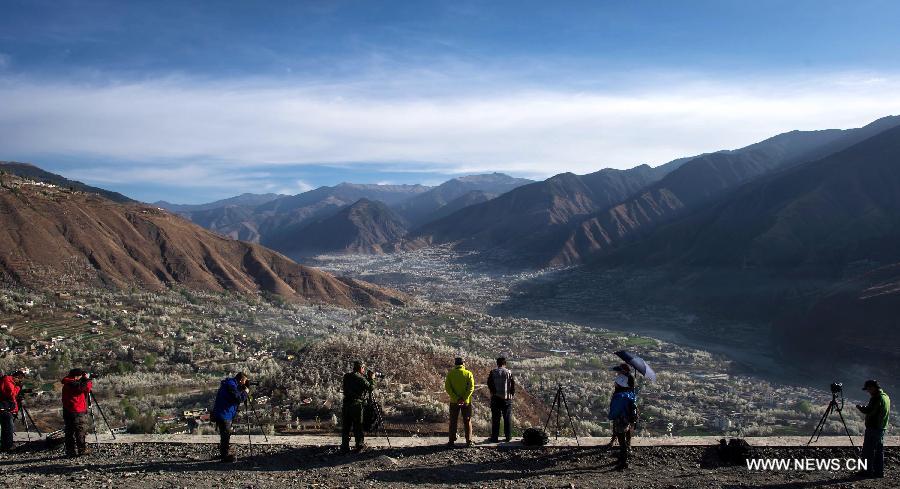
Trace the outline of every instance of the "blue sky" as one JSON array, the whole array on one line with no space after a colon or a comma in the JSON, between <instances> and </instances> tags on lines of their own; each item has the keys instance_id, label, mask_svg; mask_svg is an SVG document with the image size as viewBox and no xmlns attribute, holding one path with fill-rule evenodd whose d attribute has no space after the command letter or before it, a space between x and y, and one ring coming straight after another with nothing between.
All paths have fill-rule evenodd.
<instances>
[{"instance_id":1,"label":"blue sky","mask_svg":"<svg viewBox=\"0 0 900 489\"><path fill-rule=\"evenodd\" d=\"M584 173L606 167L624 168L643 163L658 164L681 156L745 145L785 130L858 126L884 115L900 113L900 2L758 1L423 2L323 1L300 2L68 1L0 1L0 159L25 161L148 201L201 202L245 192L294 192L340 182L436 183L456 175L494 170L537 179L563 171Z\"/></svg>"}]
</instances>

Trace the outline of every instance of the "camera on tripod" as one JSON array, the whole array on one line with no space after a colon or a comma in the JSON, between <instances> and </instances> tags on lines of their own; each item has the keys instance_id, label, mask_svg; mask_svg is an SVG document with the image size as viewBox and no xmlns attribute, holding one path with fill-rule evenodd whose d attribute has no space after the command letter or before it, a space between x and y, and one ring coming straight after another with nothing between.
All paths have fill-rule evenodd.
<instances>
[{"instance_id":1,"label":"camera on tripod","mask_svg":"<svg viewBox=\"0 0 900 489\"><path fill-rule=\"evenodd\" d=\"M382 372L378 371L374 371L372 376L378 379L383 379L385 378L385 374Z\"/></svg>"},{"instance_id":2,"label":"camera on tripod","mask_svg":"<svg viewBox=\"0 0 900 489\"><path fill-rule=\"evenodd\" d=\"M839 382L834 382L830 384L830 389L833 394L838 394L842 392L843 388L843 384Z\"/></svg>"}]
</instances>

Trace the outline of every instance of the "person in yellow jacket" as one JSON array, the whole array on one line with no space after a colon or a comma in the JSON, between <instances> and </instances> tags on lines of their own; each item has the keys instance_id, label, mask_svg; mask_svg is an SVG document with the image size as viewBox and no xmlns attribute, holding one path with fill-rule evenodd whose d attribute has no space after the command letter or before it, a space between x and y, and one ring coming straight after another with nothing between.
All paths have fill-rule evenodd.
<instances>
[{"instance_id":1,"label":"person in yellow jacket","mask_svg":"<svg viewBox=\"0 0 900 489\"><path fill-rule=\"evenodd\" d=\"M449 427L449 439L448 446L453 447L457 438L458 418L462 413L466 442L466 446L472 446L472 409L471 400L475 386L473 373L466 369L462 358L456 357L455 366L448 373L445 380L445 389L450 399L449 412L450 416Z\"/></svg>"}]
</instances>

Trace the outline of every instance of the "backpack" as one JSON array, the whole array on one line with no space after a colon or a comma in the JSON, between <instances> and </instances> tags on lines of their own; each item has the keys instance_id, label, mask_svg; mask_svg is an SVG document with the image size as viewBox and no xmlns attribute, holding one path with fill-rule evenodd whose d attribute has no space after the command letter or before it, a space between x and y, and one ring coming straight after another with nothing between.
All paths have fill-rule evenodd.
<instances>
[{"instance_id":1,"label":"backpack","mask_svg":"<svg viewBox=\"0 0 900 489\"><path fill-rule=\"evenodd\" d=\"M719 457L721 462L732 465L743 465L752 455L752 447L745 439L734 438L729 440L721 439L719 443Z\"/></svg>"},{"instance_id":2,"label":"backpack","mask_svg":"<svg viewBox=\"0 0 900 489\"><path fill-rule=\"evenodd\" d=\"M549 436L545 431L539 428L530 427L524 430L522 438L523 445L528 446L543 446L549 443Z\"/></svg>"}]
</instances>

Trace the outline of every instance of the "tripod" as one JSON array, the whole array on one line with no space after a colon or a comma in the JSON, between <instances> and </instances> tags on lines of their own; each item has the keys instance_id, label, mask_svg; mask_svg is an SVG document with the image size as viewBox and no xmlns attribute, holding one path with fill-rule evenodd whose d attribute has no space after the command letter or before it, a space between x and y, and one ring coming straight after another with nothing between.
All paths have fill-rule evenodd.
<instances>
[{"instance_id":1,"label":"tripod","mask_svg":"<svg viewBox=\"0 0 900 489\"><path fill-rule=\"evenodd\" d=\"M94 412L94 408L95 404L103 420L113 439L116 439L115 435L101 406L92 392L88 392L86 399L91 420L92 429L95 436L95 444L99 446L99 438L96 426Z\"/></svg>"},{"instance_id":2,"label":"tripod","mask_svg":"<svg viewBox=\"0 0 900 489\"><path fill-rule=\"evenodd\" d=\"M573 418L571 415L563 388L562 384L559 384L552 404L546 420L543 427L544 431L546 431L553 416L555 411L556 415L555 426L555 439L558 439L560 434L561 418L561 412L564 407L568 418L569 429L570 427L576 440L576 444L580 447L580 441L579 441Z\"/></svg>"},{"instance_id":3,"label":"tripod","mask_svg":"<svg viewBox=\"0 0 900 489\"><path fill-rule=\"evenodd\" d=\"M375 400L373 392L369 392L369 397L368 401L371 405L374 412L374 421L372 425L372 430L374 430L378 436L383 436L387 441L389 448L392 448L391 441L384 427L384 420L383 411L381 405Z\"/></svg>"},{"instance_id":4,"label":"tripod","mask_svg":"<svg viewBox=\"0 0 900 489\"><path fill-rule=\"evenodd\" d=\"M254 410L250 410L250 401L252 398L248 395L244 401L245 423L248 433L249 453L252 458L252 437L253 419L255 419L256 425L260 430L263 435L266 442L268 442L268 438L259 421L258 413Z\"/></svg>"},{"instance_id":5,"label":"tripod","mask_svg":"<svg viewBox=\"0 0 900 489\"><path fill-rule=\"evenodd\" d=\"M842 410L844 405L844 399L842 390L835 392L833 388L832 393L832 398L827 407L823 415L817 425L810 439L807 443L808 447L814 440L817 441L821 435L825 424L830 414L835 411L838 413L846 434L850 440L852 447L856 448L844 418L842 414ZM840 392L841 398L839 405L837 401L837 397Z\"/></svg>"},{"instance_id":6,"label":"tripod","mask_svg":"<svg viewBox=\"0 0 900 489\"><path fill-rule=\"evenodd\" d=\"M29 422L31 423L31 427L35 430L38 436L40 437L44 435L36 425L28 410L26 406L23 398L18 398L18 404L19 406L23 424L26 430L29 443L30 441L30 435Z\"/></svg>"}]
</instances>

